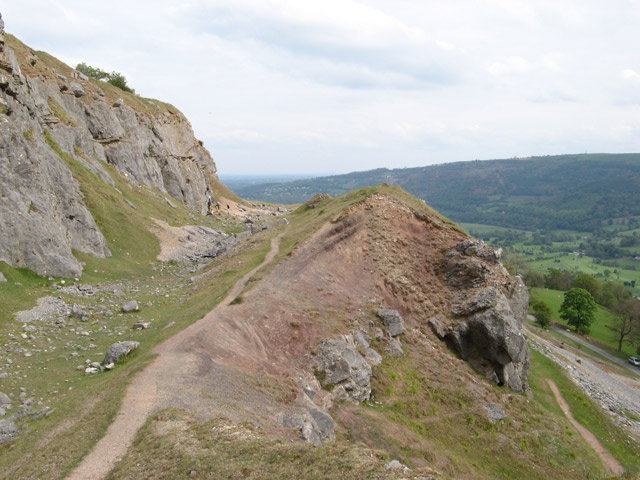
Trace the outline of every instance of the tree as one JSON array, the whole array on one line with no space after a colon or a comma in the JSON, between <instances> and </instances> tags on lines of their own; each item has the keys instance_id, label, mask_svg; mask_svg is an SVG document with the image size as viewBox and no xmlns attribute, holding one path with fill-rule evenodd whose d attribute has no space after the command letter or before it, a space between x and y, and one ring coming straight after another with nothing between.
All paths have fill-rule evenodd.
<instances>
[{"instance_id":1,"label":"tree","mask_svg":"<svg viewBox=\"0 0 640 480\"><path fill-rule=\"evenodd\" d=\"M109 83L119 88L124 91L133 92L133 90L128 85L124 75L116 71L109 73L99 68L87 65L84 61L76 66L76 70L90 77L101 80L105 80Z\"/></svg>"},{"instance_id":2,"label":"tree","mask_svg":"<svg viewBox=\"0 0 640 480\"><path fill-rule=\"evenodd\" d=\"M576 276L572 286L576 288L581 288L588 291L596 301L601 297L602 287L599 281L592 275L581 273Z\"/></svg>"},{"instance_id":3,"label":"tree","mask_svg":"<svg viewBox=\"0 0 640 480\"><path fill-rule=\"evenodd\" d=\"M630 296L629 292L621 285L617 283L611 282L606 282L602 287L602 291L600 299L600 304L610 309L614 309L617 304Z\"/></svg>"},{"instance_id":4,"label":"tree","mask_svg":"<svg viewBox=\"0 0 640 480\"><path fill-rule=\"evenodd\" d=\"M545 284L545 278L543 273L535 270L531 270L524 275L523 280L526 285L531 288L537 287L544 288Z\"/></svg>"},{"instance_id":5,"label":"tree","mask_svg":"<svg viewBox=\"0 0 640 480\"><path fill-rule=\"evenodd\" d=\"M564 300L559 310L561 318L565 320L567 324L575 328L578 333L588 333L591 325L595 318L595 313L597 306L593 298L589 292L580 288L572 288L564 294Z\"/></svg>"},{"instance_id":6,"label":"tree","mask_svg":"<svg viewBox=\"0 0 640 480\"><path fill-rule=\"evenodd\" d=\"M531 306L537 323L539 324L541 328L545 328L549 326L551 318L551 309L547 304L540 300L534 302Z\"/></svg>"},{"instance_id":7,"label":"tree","mask_svg":"<svg viewBox=\"0 0 640 480\"><path fill-rule=\"evenodd\" d=\"M624 343L632 345L640 338L640 302L636 299L630 297L620 302L615 306L614 311L617 315L612 328L615 333L615 339L618 344L618 351L620 352Z\"/></svg>"},{"instance_id":8,"label":"tree","mask_svg":"<svg viewBox=\"0 0 640 480\"><path fill-rule=\"evenodd\" d=\"M557 290L561 290L565 291L569 289L571 284L571 276L569 272L554 268L550 268L548 272L545 276L545 287L551 289Z\"/></svg>"},{"instance_id":9,"label":"tree","mask_svg":"<svg viewBox=\"0 0 640 480\"><path fill-rule=\"evenodd\" d=\"M115 71L109 74L108 82L124 91L131 92L133 91L127 84L126 78L120 73Z\"/></svg>"},{"instance_id":10,"label":"tree","mask_svg":"<svg viewBox=\"0 0 640 480\"><path fill-rule=\"evenodd\" d=\"M98 68L87 65L84 61L76 66L76 70L90 77L95 78L102 80L109 78L109 73Z\"/></svg>"}]
</instances>

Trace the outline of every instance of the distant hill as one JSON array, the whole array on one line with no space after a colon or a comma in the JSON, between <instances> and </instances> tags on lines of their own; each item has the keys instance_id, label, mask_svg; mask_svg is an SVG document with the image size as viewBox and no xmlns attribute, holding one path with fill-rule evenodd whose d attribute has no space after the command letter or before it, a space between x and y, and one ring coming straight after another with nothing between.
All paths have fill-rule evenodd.
<instances>
[{"instance_id":1,"label":"distant hill","mask_svg":"<svg viewBox=\"0 0 640 480\"><path fill-rule=\"evenodd\" d=\"M245 198L288 204L303 202L318 193L327 193L334 196L365 186L383 183L400 186L457 222L479 223L525 229L567 229L592 232L609 219L624 218L634 222L634 217L640 215L640 154L629 154L582 154L515 159L461 162L405 169L382 169L276 184L256 185L238 189L236 193Z\"/></svg>"}]
</instances>

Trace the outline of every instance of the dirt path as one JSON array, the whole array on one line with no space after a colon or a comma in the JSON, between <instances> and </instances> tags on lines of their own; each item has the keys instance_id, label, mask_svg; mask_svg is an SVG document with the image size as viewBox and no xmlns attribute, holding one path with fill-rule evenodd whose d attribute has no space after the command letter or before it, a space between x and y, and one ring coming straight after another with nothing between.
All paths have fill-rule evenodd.
<instances>
[{"instance_id":1,"label":"dirt path","mask_svg":"<svg viewBox=\"0 0 640 480\"><path fill-rule=\"evenodd\" d=\"M127 390L120 411L102 439L97 443L93 449L69 475L67 480L95 480L105 478L117 463L126 453L139 429L143 426L149 416L170 405L180 407L187 403L192 402L197 395L194 378L198 379L201 362L199 352L192 351L193 338L198 338L211 331L220 313L229 307L229 303L241 293L252 276L265 265L272 261L279 251L281 234L271 240L271 248L263 262L238 281L224 300L206 316L157 347L155 351L158 355L151 364L136 376ZM221 376L225 374L225 370L215 372ZM212 409L209 404L202 407Z\"/></svg>"},{"instance_id":2,"label":"dirt path","mask_svg":"<svg viewBox=\"0 0 640 480\"><path fill-rule=\"evenodd\" d=\"M593 434L586 428L575 420L575 419L571 413L568 405L554 381L550 379L546 379L547 382L563 412L570 422L576 428L587 443L587 444L591 446L601 458L606 468L612 473L616 475L620 475L624 473L624 469L620 463L604 448Z\"/></svg>"}]
</instances>

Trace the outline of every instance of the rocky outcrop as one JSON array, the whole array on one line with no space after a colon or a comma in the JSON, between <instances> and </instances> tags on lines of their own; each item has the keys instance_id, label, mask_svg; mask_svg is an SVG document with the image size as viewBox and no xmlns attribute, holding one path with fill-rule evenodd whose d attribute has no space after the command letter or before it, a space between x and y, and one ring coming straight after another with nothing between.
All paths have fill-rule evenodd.
<instances>
[{"instance_id":1,"label":"rocky outcrop","mask_svg":"<svg viewBox=\"0 0 640 480\"><path fill-rule=\"evenodd\" d=\"M100 257L110 256L110 248L87 207L69 162L89 170L104 182L114 183L104 165L111 164L133 183L155 187L196 211L204 213L206 206L205 192L216 175L216 167L209 153L194 136L189 122L173 107L119 91L119 101L114 101L115 88L110 85L99 86L74 70L54 62L48 56L37 54L14 38L4 35L4 25L0 17L0 259L15 267L27 267L42 275L79 276L83 267L72 254L73 249Z\"/></svg>"},{"instance_id":2,"label":"rocky outcrop","mask_svg":"<svg viewBox=\"0 0 640 480\"><path fill-rule=\"evenodd\" d=\"M318 348L316 359L316 370L321 378L320 381L323 387L330 388L335 399L342 400L347 400L358 403L369 399L371 392L370 380L372 373L371 367L364 357L358 352L352 335L345 335L340 338L323 340Z\"/></svg>"},{"instance_id":3,"label":"rocky outcrop","mask_svg":"<svg viewBox=\"0 0 640 480\"><path fill-rule=\"evenodd\" d=\"M489 378L500 385L506 385L517 391L524 391L528 389L529 350L526 339L522 331L522 323L526 315L528 303L528 291L519 277L511 277L499 262L501 251L493 249L480 240L466 238L446 255L443 265L445 280L456 296L450 312L457 321L450 322L441 317L433 317L428 321L436 335L445 340L465 359Z\"/></svg>"},{"instance_id":4,"label":"rocky outcrop","mask_svg":"<svg viewBox=\"0 0 640 480\"><path fill-rule=\"evenodd\" d=\"M117 342L111 345L108 350L105 356L103 363L105 365L114 364L118 362L120 358L127 355L140 347L140 343L135 341L124 341L120 342Z\"/></svg>"}]
</instances>

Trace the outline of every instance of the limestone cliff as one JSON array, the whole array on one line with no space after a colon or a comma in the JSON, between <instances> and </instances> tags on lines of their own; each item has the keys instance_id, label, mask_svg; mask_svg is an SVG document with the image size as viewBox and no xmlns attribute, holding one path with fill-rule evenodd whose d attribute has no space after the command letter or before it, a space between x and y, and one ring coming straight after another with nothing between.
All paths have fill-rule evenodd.
<instances>
[{"instance_id":1,"label":"limestone cliff","mask_svg":"<svg viewBox=\"0 0 640 480\"><path fill-rule=\"evenodd\" d=\"M206 199L204 193L216 175L216 167L209 153L195 137L187 119L172 106L124 92L109 84L90 79L43 52L35 52L11 36L4 33L4 24L0 16L0 259L13 266L30 268L43 275L77 276L83 269L72 253L73 249L101 257L110 256L109 246L83 201L83 196L64 157L78 161L108 183L114 183L104 165L112 165L133 183L155 187L196 211L204 212Z\"/></svg>"}]
</instances>

